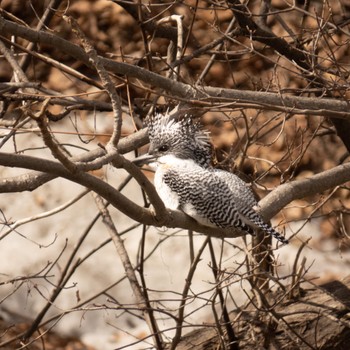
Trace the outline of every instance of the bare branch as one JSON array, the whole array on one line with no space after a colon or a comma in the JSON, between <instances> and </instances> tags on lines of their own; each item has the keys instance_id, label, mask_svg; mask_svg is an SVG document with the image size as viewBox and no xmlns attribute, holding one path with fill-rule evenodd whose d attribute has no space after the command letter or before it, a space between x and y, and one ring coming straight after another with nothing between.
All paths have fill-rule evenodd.
<instances>
[{"instance_id":1,"label":"bare branch","mask_svg":"<svg viewBox=\"0 0 350 350\"><path fill-rule=\"evenodd\" d=\"M15 192L28 191L32 191L47 182L57 177L56 175L35 171L27 174L4 179L0 179L0 193ZM84 169L84 171L98 169L109 163L114 155L110 156L106 155L106 151L102 148L99 147L94 150L90 151L78 156L72 157L70 161L76 162L80 162L79 167ZM147 129L143 129L119 141L118 150L121 154L130 152L131 151L146 144L148 140Z\"/></svg>"},{"instance_id":2,"label":"bare branch","mask_svg":"<svg viewBox=\"0 0 350 350\"><path fill-rule=\"evenodd\" d=\"M321 193L325 191L350 181L350 163L347 163L315 175L305 179L296 180L292 182L286 183L281 185L265 197L258 203L261 208L260 211L266 220L270 219L288 204L294 200Z\"/></svg>"},{"instance_id":3,"label":"bare branch","mask_svg":"<svg viewBox=\"0 0 350 350\"><path fill-rule=\"evenodd\" d=\"M159 26L154 19L150 18L148 14L144 9L147 5L137 2L129 1L131 2L116 0L111 0L123 8L134 18L136 22L139 21L138 12L140 10L145 14L145 18L141 25L148 33L157 37L164 38L174 42L176 42L178 36L178 32L173 27L169 26ZM190 35L190 42L198 48L199 44L193 36L192 33L189 33L186 27L184 33L186 35ZM139 8L142 7L142 9Z\"/></svg>"},{"instance_id":4,"label":"bare branch","mask_svg":"<svg viewBox=\"0 0 350 350\"><path fill-rule=\"evenodd\" d=\"M10 64L14 72L17 77L17 81L28 83L29 81L27 77L14 57L10 50L8 49L7 48L1 40L0 41L0 51L4 56L6 59Z\"/></svg>"},{"instance_id":5,"label":"bare branch","mask_svg":"<svg viewBox=\"0 0 350 350\"><path fill-rule=\"evenodd\" d=\"M95 195L95 201L98 208L101 214L105 225L114 243L117 250L119 256L123 264L125 271L133 292L135 295L137 302L137 306L142 312L144 316L152 335L155 344L159 350L163 349L162 342L162 335L159 331L157 323L154 316L153 310L151 306L150 301L146 299L144 294L138 281L127 251L124 245L123 240L120 236L116 228L110 215L108 210L102 200L99 196Z\"/></svg>"},{"instance_id":6,"label":"bare branch","mask_svg":"<svg viewBox=\"0 0 350 350\"><path fill-rule=\"evenodd\" d=\"M145 82L170 92L176 97L190 99L199 99L204 102L209 102L213 101L222 102L229 102L233 103L232 107L248 106L245 104L255 102L255 107L259 107L265 109L267 105L271 110L280 110L285 107L289 113L304 113L310 115L318 115L327 116L333 118L350 119L349 105L347 101L343 101L338 99L320 98L310 98L288 95L283 95L275 93L207 87L202 92L189 85L166 78L142 68L125 63L115 61L101 57L101 61L106 69L119 74L124 74L130 77L135 77ZM85 52L79 47L55 35L48 33L27 28L4 19L0 15L0 32L7 34L13 34L31 41L54 46L90 67L89 59Z\"/></svg>"},{"instance_id":7,"label":"bare branch","mask_svg":"<svg viewBox=\"0 0 350 350\"><path fill-rule=\"evenodd\" d=\"M158 226L166 226L170 228L175 227L187 229L217 237L236 237L243 234L238 232L228 234L219 229L211 228L200 225L195 221L181 212L167 210L168 215L161 217L156 216L150 211L137 205L122 194L113 187L102 180L87 173L80 172L72 173L65 168L61 163L29 156L9 154L0 152L0 165L11 167L25 168L52 174L56 176L62 177L86 187L95 192L109 202L116 208L135 221L148 225Z\"/></svg>"},{"instance_id":8,"label":"bare branch","mask_svg":"<svg viewBox=\"0 0 350 350\"><path fill-rule=\"evenodd\" d=\"M114 85L111 79L105 69L103 63L97 53L93 46L86 37L80 28L75 20L71 17L67 17L63 16L72 26L73 30L80 39L86 52L97 71L104 87L108 93L110 98L113 110L114 116L114 126L113 133L107 145L111 145L116 148L119 141L121 130L122 121L121 114L121 100L117 93Z\"/></svg>"},{"instance_id":9,"label":"bare branch","mask_svg":"<svg viewBox=\"0 0 350 350\"><path fill-rule=\"evenodd\" d=\"M18 220L14 222L9 225L10 229L0 236L0 241L13 231L19 227L27 223L42 219L56 214L64 210L74 204L88 193L91 191L89 190L84 190L78 195L72 199L61 205L55 208L45 212L25 218Z\"/></svg>"},{"instance_id":10,"label":"bare branch","mask_svg":"<svg viewBox=\"0 0 350 350\"><path fill-rule=\"evenodd\" d=\"M1 302L11 311L21 313L22 301L35 302L37 312L28 315L31 320L27 326L13 327L7 323L0 346L53 347L47 343L58 325L64 326L66 314L89 324L91 315L96 327L117 327L118 339L122 339L124 348L143 343L157 348L191 348L209 347L252 349L258 347L297 347L322 348L323 333L318 331L326 324L315 308L309 313L313 318L313 332L302 332L293 319L305 316L304 309L309 299L304 299L299 290L310 277L329 278L329 274L319 270L317 253L326 255L320 240L326 239L332 250L332 263L345 251L349 237L350 163L344 163L349 157L340 139L350 150L349 20L346 17L345 0L339 2L319 1L315 9L310 1L295 4L291 2L229 0L191 3L167 0L162 2L141 2L140 1L62 2L62 0L48 0L48 9L41 2L23 2L23 11L14 5L20 2L3 2L0 9L0 57L6 68L0 71L0 192L4 203L0 211L2 216L1 243L41 247L37 257L35 250L12 257L10 246L5 246L1 274L7 277L0 283L4 296ZM258 209L267 221L284 208L280 215L286 224L286 234L293 238L292 245L281 248L262 234L231 240L246 233L203 227L180 211L167 210L150 180L151 175L128 160L130 151L136 156L148 142L147 129L141 129L146 116L157 110L161 113L179 102L181 112L200 120L210 133L215 153L213 164L225 170L236 172L258 189L274 189L260 202ZM290 298L302 298L306 303L294 314ZM310 244L308 225L317 225L317 235ZM101 236L99 220L102 216L110 237ZM49 262L38 272L30 262L39 260ZM64 20L66 14L79 18L79 27ZM81 198L87 191L92 191L99 211L88 198ZM79 277L100 279L97 287ZM184 336L184 328L199 335L195 338ZM211 329L216 334L208 340L206 330ZM232 305L241 305L232 317ZM119 337L119 331L134 339ZM344 314L338 304L333 310ZM116 223L126 228L119 232ZM199 238L193 231L207 235ZM344 277L345 268L336 277ZM81 327L81 334L91 327Z\"/></svg>"},{"instance_id":11,"label":"bare branch","mask_svg":"<svg viewBox=\"0 0 350 350\"><path fill-rule=\"evenodd\" d=\"M36 113L29 112L30 116L36 121L39 128L41 132L43 140L45 144L50 150L53 156L61 162L69 171L73 172L77 172L77 167L75 163L71 161L69 155L68 156L63 148L54 140L53 135L49 131L47 126L46 111L48 105L51 99L46 99L43 103L40 110Z\"/></svg>"}]
</instances>

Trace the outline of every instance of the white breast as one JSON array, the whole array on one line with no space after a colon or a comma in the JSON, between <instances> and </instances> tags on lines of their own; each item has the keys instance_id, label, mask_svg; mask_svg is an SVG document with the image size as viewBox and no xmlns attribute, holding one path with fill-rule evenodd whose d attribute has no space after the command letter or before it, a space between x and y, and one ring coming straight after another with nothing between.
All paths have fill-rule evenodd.
<instances>
[{"instance_id":1,"label":"white breast","mask_svg":"<svg viewBox=\"0 0 350 350\"><path fill-rule=\"evenodd\" d=\"M161 157L157 161L154 182L157 192L167 208L174 210L179 209L180 203L178 194L170 189L170 187L164 183L163 178L164 174L171 170L174 170L182 173L191 169L198 167L193 160L188 160L180 159L172 155L166 155ZM187 208L189 210L184 210L184 208L181 208L185 213L193 217L196 216L194 208L189 205Z\"/></svg>"},{"instance_id":2,"label":"white breast","mask_svg":"<svg viewBox=\"0 0 350 350\"><path fill-rule=\"evenodd\" d=\"M163 176L166 170L164 166L162 165L158 165L155 175L154 182L155 187L157 191L157 192L164 203L166 207L172 210L175 210L179 208L179 197L177 193L172 191L169 186L164 183L163 180Z\"/></svg>"}]
</instances>

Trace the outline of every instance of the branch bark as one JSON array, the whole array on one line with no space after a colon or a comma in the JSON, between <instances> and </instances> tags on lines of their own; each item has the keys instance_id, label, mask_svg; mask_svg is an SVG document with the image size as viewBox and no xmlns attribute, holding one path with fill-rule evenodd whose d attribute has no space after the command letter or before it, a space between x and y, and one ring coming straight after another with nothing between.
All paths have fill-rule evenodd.
<instances>
[{"instance_id":1,"label":"branch bark","mask_svg":"<svg viewBox=\"0 0 350 350\"><path fill-rule=\"evenodd\" d=\"M316 74L314 68L310 62L312 60L307 52L301 48L294 47L282 38L278 37L273 33L263 28L253 21L246 5L241 3L240 0L227 0L241 28L243 35L244 35L252 40L263 43L272 48L281 55L285 57L292 62L296 63L300 69L303 76L310 81L312 86L324 88L327 84L327 81L323 79L322 74ZM335 120L333 123L337 131L338 135L343 142L349 152L350 152L350 140L349 136L350 128L350 121L347 117L347 120ZM328 91L325 91L328 97L332 94ZM337 119L336 115L332 116ZM330 114L329 117L333 118Z\"/></svg>"},{"instance_id":2,"label":"branch bark","mask_svg":"<svg viewBox=\"0 0 350 350\"><path fill-rule=\"evenodd\" d=\"M100 179L90 174L80 171L72 173L65 168L61 163L53 161L29 156L9 154L0 152L0 165L9 167L13 167L29 169L51 174L54 177L61 177L90 189L98 194L113 205L117 209L132 219L145 225L160 226L165 226L170 228L179 227L177 228L187 229L220 238L229 237L237 237L243 233L237 232L228 234L219 229L215 229L199 225L196 221L179 211L166 210L168 214L161 217L154 215L152 211L139 206L130 200L118 191L112 186ZM1 181L6 184L6 179ZM15 188L14 183L10 187Z\"/></svg>"},{"instance_id":3,"label":"branch bark","mask_svg":"<svg viewBox=\"0 0 350 350\"><path fill-rule=\"evenodd\" d=\"M278 213L283 208L294 200L303 198L324 192L325 191L350 181L350 162L336 167L305 179L302 179L280 185L276 189L266 196L258 203L261 208L261 213L266 220L268 220Z\"/></svg>"},{"instance_id":4,"label":"branch bark","mask_svg":"<svg viewBox=\"0 0 350 350\"><path fill-rule=\"evenodd\" d=\"M43 172L45 175L49 174L54 177L62 177L86 187L94 191L109 202L116 208L134 220L147 225L175 227L192 230L212 236L222 238L237 237L243 234L240 232L228 233L219 229L209 228L198 224L192 219L181 212L177 211L169 211L159 210L160 215L154 215L148 210L137 205L122 194L110 185L102 180L97 178L90 174L80 171L73 173L68 170L60 163L54 161L28 156L16 154L9 154L0 152L0 165L4 166L30 169ZM320 193L326 190L342 184L350 180L350 162L332 169L313 176L307 179L299 180L279 186L277 189L263 199L259 204L261 213L266 221L270 220L272 216L293 200ZM0 187L6 187L7 178L0 181ZM12 190L16 190L15 182L10 185ZM50 179L47 175L44 179Z\"/></svg>"},{"instance_id":5,"label":"branch bark","mask_svg":"<svg viewBox=\"0 0 350 350\"><path fill-rule=\"evenodd\" d=\"M232 108L246 107L276 110L286 110L290 113L299 114L316 115L320 115L332 118L337 118L350 120L349 103L345 100L325 98L310 98L266 92L245 91L233 89L224 89L212 87L207 87L203 89L169 79L148 70L129 64L115 61L106 58L100 57L102 63L106 69L114 73L125 75L136 78L169 92L174 96L185 99L189 102L202 102L202 105L210 105L214 102L230 102ZM20 25L7 20L0 16L0 35L15 35L30 41L56 47L56 48L82 62L87 66L92 68L89 58L86 54L83 49L55 35L41 31L37 31ZM196 99L200 101L190 101Z\"/></svg>"},{"instance_id":6,"label":"branch bark","mask_svg":"<svg viewBox=\"0 0 350 350\"><path fill-rule=\"evenodd\" d=\"M293 349L308 350L312 349L341 350L348 349L350 333L350 324L348 318L350 303L350 276L342 281L334 281L323 285L319 287L309 288L303 291L304 295L297 300L277 306L275 310L280 317L277 327L272 333L269 329L269 310L258 310L252 305L243 310L237 310L231 313L232 322L238 332L240 350L261 349L261 344L269 344L271 349ZM191 332L183 337L176 350L216 350L221 341L215 327L208 326ZM293 327L293 333L286 326L287 324ZM300 341L297 335L301 336L304 342ZM238 314L240 320L235 321Z\"/></svg>"},{"instance_id":7,"label":"branch bark","mask_svg":"<svg viewBox=\"0 0 350 350\"><path fill-rule=\"evenodd\" d=\"M113 241L124 268L132 290L135 295L137 302L137 306L143 314L149 328L156 347L159 350L163 349L162 342L162 334L159 330L156 320L154 316L154 311L149 300L147 298L145 293L143 293L142 289L137 279L136 274L131 262L123 241L118 231L115 226L113 221L107 208L99 196L95 195L94 197L97 206L102 216L103 222Z\"/></svg>"}]
</instances>

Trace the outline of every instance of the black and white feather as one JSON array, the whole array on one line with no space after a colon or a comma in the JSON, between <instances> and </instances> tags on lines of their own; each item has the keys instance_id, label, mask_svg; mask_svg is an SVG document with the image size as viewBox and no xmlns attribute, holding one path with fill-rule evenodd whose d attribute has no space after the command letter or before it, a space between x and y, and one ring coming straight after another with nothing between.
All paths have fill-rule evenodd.
<instances>
[{"instance_id":1,"label":"black and white feather","mask_svg":"<svg viewBox=\"0 0 350 350\"><path fill-rule=\"evenodd\" d=\"M211 164L212 150L208 132L202 130L200 124L194 122L187 116L175 121L170 113L164 115L157 114L148 120L148 129L150 144L148 159L151 159L156 168L155 177L155 188L167 208L174 210L181 210L203 225L221 228L228 232L238 230L253 234L257 230L261 230L273 236L282 243L289 243L286 239L269 225L264 222L262 218L254 209L258 204L249 186L237 176L226 171L213 168Z\"/></svg>"}]
</instances>

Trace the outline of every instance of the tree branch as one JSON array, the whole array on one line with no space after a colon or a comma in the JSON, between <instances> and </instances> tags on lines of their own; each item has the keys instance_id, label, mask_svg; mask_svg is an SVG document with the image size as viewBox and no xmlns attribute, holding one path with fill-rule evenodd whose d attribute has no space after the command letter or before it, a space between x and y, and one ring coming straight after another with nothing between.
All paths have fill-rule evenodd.
<instances>
[{"instance_id":1,"label":"tree branch","mask_svg":"<svg viewBox=\"0 0 350 350\"><path fill-rule=\"evenodd\" d=\"M310 81L312 86L320 87L323 88L327 86L327 81L323 78L321 74L316 74L316 71L312 64L312 59L308 53L300 48L295 48L284 39L277 36L273 33L263 28L253 21L246 5L244 5L238 0L227 0L245 36L251 39L265 44L272 48L281 55L288 59L288 60L297 64L302 73L303 77ZM350 152L350 142L349 138L350 126L350 121L348 117L347 120L339 120L335 119L333 123L337 131L338 135L343 142L349 152ZM326 96L331 96L331 91L326 91ZM335 115L329 117L340 118ZM322 71L327 71L324 67ZM321 101L320 96L319 97L318 101Z\"/></svg>"},{"instance_id":2,"label":"tree branch","mask_svg":"<svg viewBox=\"0 0 350 350\"><path fill-rule=\"evenodd\" d=\"M122 102L120 97L118 95L115 87L109 75L105 69L100 57L98 55L92 44L86 37L76 21L76 20L71 17L63 16L71 25L78 38L80 39L83 45L85 51L88 56L90 61L94 66L101 80L102 84L104 88L107 92L110 98L113 110L114 118L114 126L112 135L107 145L111 145L113 147L117 147L120 138L121 132L122 121L121 114L121 106Z\"/></svg>"},{"instance_id":3,"label":"tree branch","mask_svg":"<svg viewBox=\"0 0 350 350\"><path fill-rule=\"evenodd\" d=\"M174 42L176 42L178 37L178 32L176 28L169 26L159 26L157 22L148 15L148 11L142 11L144 18L143 22L139 23L141 27L147 31L151 35L155 37L164 38ZM133 17L136 22L139 22L138 9L139 6L143 6L146 7L146 5L138 2L134 3L125 1L115 0L111 0L115 3L120 6L128 13ZM190 35L189 42L195 47L197 48L201 46L196 40L192 34L188 32L188 30L185 26L184 31L184 36Z\"/></svg>"},{"instance_id":4,"label":"tree branch","mask_svg":"<svg viewBox=\"0 0 350 350\"><path fill-rule=\"evenodd\" d=\"M260 212L266 220L269 220L288 204L294 200L321 193L325 191L350 181L350 163L347 163L307 178L298 180L280 185L274 190L266 196L259 202Z\"/></svg>"},{"instance_id":5,"label":"tree branch","mask_svg":"<svg viewBox=\"0 0 350 350\"><path fill-rule=\"evenodd\" d=\"M167 210L168 214L161 217L155 216L148 210L135 204L106 182L87 173L79 172L74 174L70 172L60 163L29 156L14 154L9 154L0 152L0 165L4 166L30 169L62 177L86 187L94 191L109 202L116 208L135 221L148 225L174 227L191 230L219 238L238 237L244 233L240 232L228 233L219 229L210 228L200 225L195 221L181 212ZM344 183L350 180L350 163L348 163L312 176L307 179L297 180L280 186L259 202L259 210L264 219L268 221L278 212L289 203L296 199L302 198L322 192ZM12 188L16 189L13 183ZM166 211L161 211L163 215Z\"/></svg>"},{"instance_id":6,"label":"tree branch","mask_svg":"<svg viewBox=\"0 0 350 350\"><path fill-rule=\"evenodd\" d=\"M70 173L61 163L45 159L42 159L30 156L15 154L9 154L0 152L0 165L10 167L24 168L48 173L55 177L61 177L90 189L98 194L113 205L117 209L134 220L143 224L155 226L159 227L164 226L171 228L179 228L191 230L212 236L221 238L230 237L237 237L243 234L242 232L232 232L228 233L219 229L212 228L200 225L196 221L179 211L166 210L167 215L162 217L156 216L149 210L142 207L134 203L118 191L112 186L100 179L90 174L82 172ZM11 188L15 188L14 184L12 184Z\"/></svg>"},{"instance_id":7,"label":"tree branch","mask_svg":"<svg viewBox=\"0 0 350 350\"><path fill-rule=\"evenodd\" d=\"M325 98L310 98L288 95L284 95L278 93L247 91L209 87L200 90L189 85L169 79L148 70L130 64L114 61L106 58L100 57L101 61L106 69L115 73L137 78L147 83L158 87L180 98L184 98L190 102L197 102L189 99L198 99L205 104L210 105L214 102L232 102L231 107L236 108L249 106L257 108L275 110L286 110L290 113L299 114L316 115L320 115L332 118L338 118L350 120L349 103L345 100ZM55 35L41 31L37 31L20 25L7 20L0 16L0 33L3 35L15 35L30 41L53 46L80 61L89 67L92 68L88 57L83 49Z\"/></svg>"},{"instance_id":8,"label":"tree branch","mask_svg":"<svg viewBox=\"0 0 350 350\"><path fill-rule=\"evenodd\" d=\"M27 191L32 191L39 187L45 183L50 181L57 177L56 175L38 171L34 171L23 175L0 179L0 193L18 192ZM84 168L84 171L92 170L101 168L112 160L112 156L106 156L106 151L100 147L81 155L72 157L70 161L74 162L87 163L79 165ZM122 154L132 151L144 145L148 142L147 129L143 129L122 139L118 145L118 152Z\"/></svg>"},{"instance_id":9,"label":"tree branch","mask_svg":"<svg viewBox=\"0 0 350 350\"><path fill-rule=\"evenodd\" d=\"M95 202L102 216L105 225L115 246L124 268L125 272L137 301L137 306L142 313L147 323L153 338L157 349L161 350L163 347L162 334L159 330L156 320L154 316L154 311L149 300L145 296L137 279L136 274L121 236L115 226L108 210L101 197L94 195Z\"/></svg>"},{"instance_id":10,"label":"tree branch","mask_svg":"<svg viewBox=\"0 0 350 350\"><path fill-rule=\"evenodd\" d=\"M277 36L273 33L264 29L252 20L251 15L248 11L247 6L243 4L238 0L227 0L227 1L239 24L244 35L269 46L287 58L292 60L300 67L308 71L310 70L309 62L309 58L303 50L295 48L282 38ZM311 70L310 73L311 76Z\"/></svg>"}]
</instances>

